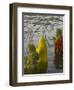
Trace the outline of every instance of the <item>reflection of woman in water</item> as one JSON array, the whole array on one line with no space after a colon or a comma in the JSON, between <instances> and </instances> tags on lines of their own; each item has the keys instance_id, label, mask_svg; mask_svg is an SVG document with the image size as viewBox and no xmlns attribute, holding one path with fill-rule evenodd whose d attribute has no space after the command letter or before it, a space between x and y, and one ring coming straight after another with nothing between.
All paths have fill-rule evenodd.
<instances>
[{"instance_id":1,"label":"reflection of woman in water","mask_svg":"<svg viewBox=\"0 0 74 90\"><path fill-rule=\"evenodd\" d=\"M55 58L54 63L57 69L62 68L63 68L63 45L62 32L59 30L57 30L56 37L54 39L55 52Z\"/></svg>"}]
</instances>

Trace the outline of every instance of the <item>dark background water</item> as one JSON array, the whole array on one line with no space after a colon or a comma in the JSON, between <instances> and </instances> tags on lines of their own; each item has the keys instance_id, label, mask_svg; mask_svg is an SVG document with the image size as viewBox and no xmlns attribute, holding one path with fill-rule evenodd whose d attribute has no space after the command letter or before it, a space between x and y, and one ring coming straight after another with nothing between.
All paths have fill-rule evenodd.
<instances>
[{"instance_id":1,"label":"dark background water","mask_svg":"<svg viewBox=\"0 0 74 90\"><path fill-rule=\"evenodd\" d=\"M54 62L54 61L53 57L51 57L49 56L50 61L49 59L48 62L48 66L47 73L60 73L64 71L61 69L56 69Z\"/></svg>"},{"instance_id":2,"label":"dark background water","mask_svg":"<svg viewBox=\"0 0 74 90\"><path fill-rule=\"evenodd\" d=\"M55 56L54 49L54 45L52 45L48 50L48 66L47 73L59 73L63 72L63 70L59 68L60 69L56 69L54 62L55 57L53 56Z\"/></svg>"}]
</instances>

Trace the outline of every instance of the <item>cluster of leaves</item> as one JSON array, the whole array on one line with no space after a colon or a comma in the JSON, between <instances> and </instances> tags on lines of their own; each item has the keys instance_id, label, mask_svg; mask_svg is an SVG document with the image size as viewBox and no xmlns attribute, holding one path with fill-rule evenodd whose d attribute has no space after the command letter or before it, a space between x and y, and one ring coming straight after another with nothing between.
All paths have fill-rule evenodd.
<instances>
[{"instance_id":1,"label":"cluster of leaves","mask_svg":"<svg viewBox=\"0 0 74 90\"><path fill-rule=\"evenodd\" d=\"M38 53L34 50L36 50L35 46L33 44L29 44L28 47L29 51L28 55L24 57L24 72L28 74L29 73L30 74L31 73L35 73L35 67L37 63L38 58L39 60L39 57Z\"/></svg>"}]
</instances>

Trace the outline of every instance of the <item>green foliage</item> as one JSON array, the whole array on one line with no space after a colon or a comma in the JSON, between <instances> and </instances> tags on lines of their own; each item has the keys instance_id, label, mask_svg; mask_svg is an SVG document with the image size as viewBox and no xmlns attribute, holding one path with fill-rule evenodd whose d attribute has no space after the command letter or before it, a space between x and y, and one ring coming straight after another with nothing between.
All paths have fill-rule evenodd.
<instances>
[{"instance_id":1,"label":"green foliage","mask_svg":"<svg viewBox=\"0 0 74 90\"><path fill-rule=\"evenodd\" d=\"M24 72L27 73L32 73L33 68L32 63L32 59L30 55L26 56L24 58Z\"/></svg>"},{"instance_id":2,"label":"green foliage","mask_svg":"<svg viewBox=\"0 0 74 90\"><path fill-rule=\"evenodd\" d=\"M34 52L31 53L32 60L38 60L39 58L39 57L38 53Z\"/></svg>"},{"instance_id":3,"label":"green foliage","mask_svg":"<svg viewBox=\"0 0 74 90\"><path fill-rule=\"evenodd\" d=\"M35 51L35 46L33 44L29 44L28 46L29 50L30 53Z\"/></svg>"},{"instance_id":4,"label":"green foliage","mask_svg":"<svg viewBox=\"0 0 74 90\"><path fill-rule=\"evenodd\" d=\"M28 74L35 73L36 73L37 61L39 59L39 55L38 54L35 50L35 46L32 44L30 44L28 45L29 53L28 55L24 57L24 72Z\"/></svg>"}]
</instances>

